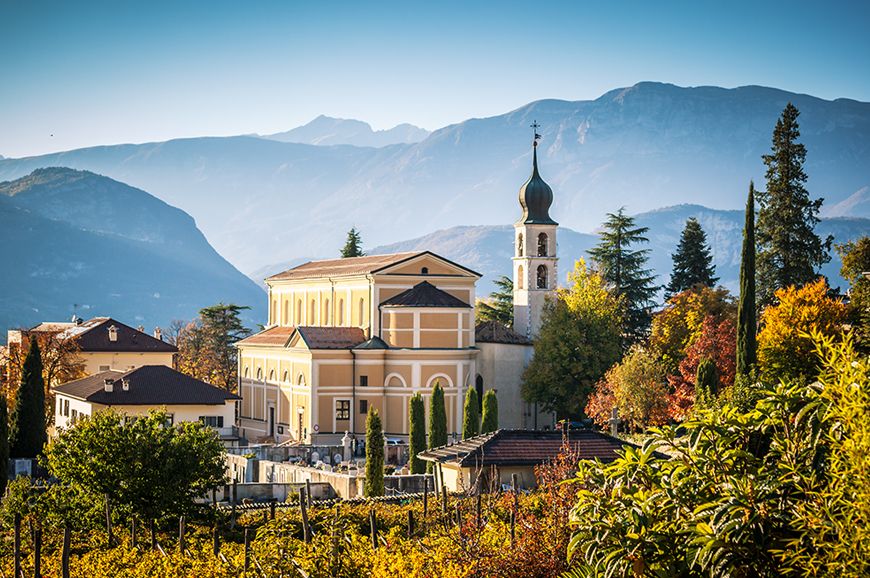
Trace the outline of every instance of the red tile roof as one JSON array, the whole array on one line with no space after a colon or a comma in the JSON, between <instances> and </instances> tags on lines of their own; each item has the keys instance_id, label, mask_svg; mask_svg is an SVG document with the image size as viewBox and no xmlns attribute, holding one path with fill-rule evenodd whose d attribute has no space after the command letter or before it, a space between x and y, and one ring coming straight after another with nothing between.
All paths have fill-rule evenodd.
<instances>
[{"instance_id":1,"label":"red tile roof","mask_svg":"<svg viewBox=\"0 0 870 578\"><path fill-rule=\"evenodd\" d=\"M530 345L531 341L525 337L515 332L498 321L485 321L476 325L475 332L475 341L483 343L515 344L519 345Z\"/></svg>"},{"instance_id":2,"label":"red tile roof","mask_svg":"<svg viewBox=\"0 0 870 578\"><path fill-rule=\"evenodd\" d=\"M338 276L348 276L369 274L389 266L396 264L420 254L419 252L405 252L385 255L376 255L315 261L308 262L278 274L271 276L266 280L297 279Z\"/></svg>"},{"instance_id":3,"label":"red tile roof","mask_svg":"<svg viewBox=\"0 0 870 578\"><path fill-rule=\"evenodd\" d=\"M265 345L282 346L286 345L290 337L296 329L293 327L287 327L275 326L257 333L237 342L236 345Z\"/></svg>"},{"instance_id":4,"label":"red tile roof","mask_svg":"<svg viewBox=\"0 0 870 578\"><path fill-rule=\"evenodd\" d=\"M174 353L178 351L176 347L172 345L109 317L96 317L78 324L55 324L43 323L34 328L37 331L51 331L50 326L55 325L62 325L67 326L57 335L61 339L75 339L81 352L159 352ZM109 328L114 326L116 330L116 341L111 341Z\"/></svg>"},{"instance_id":5,"label":"red tile roof","mask_svg":"<svg viewBox=\"0 0 870 578\"><path fill-rule=\"evenodd\" d=\"M508 466L539 465L553 459L561 452L563 445L562 431L541 431L501 429L495 432L476 436L455 444L431 449L421 453L419 458L434 462L451 463L464 467L475 467L491 465ZM598 459L607 463L617 458L617 451L626 446L635 445L600 432L591 430L573 430L569 433L568 444L579 453L579 459Z\"/></svg>"},{"instance_id":6,"label":"red tile roof","mask_svg":"<svg viewBox=\"0 0 870 578\"><path fill-rule=\"evenodd\" d=\"M361 344L367 339L363 330L357 327L326 327L304 326L296 328L302 339L309 349L349 349Z\"/></svg>"}]
</instances>

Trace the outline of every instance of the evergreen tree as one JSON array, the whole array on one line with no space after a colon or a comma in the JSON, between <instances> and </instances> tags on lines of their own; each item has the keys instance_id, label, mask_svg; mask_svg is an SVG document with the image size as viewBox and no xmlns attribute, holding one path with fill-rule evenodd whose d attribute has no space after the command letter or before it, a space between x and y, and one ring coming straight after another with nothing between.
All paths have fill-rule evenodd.
<instances>
[{"instance_id":1,"label":"evergreen tree","mask_svg":"<svg viewBox=\"0 0 870 578\"><path fill-rule=\"evenodd\" d=\"M409 451L410 455L409 464L411 474L420 474L425 472L425 463L417 455L426 449L425 412L424 402L422 397L419 393L415 393L410 399L409 408Z\"/></svg>"},{"instance_id":2,"label":"evergreen tree","mask_svg":"<svg viewBox=\"0 0 870 578\"><path fill-rule=\"evenodd\" d=\"M705 358L700 361L697 369L695 385L695 405L698 407L710 407L718 395L718 379L716 366L712 359Z\"/></svg>"},{"instance_id":3,"label":"evergreen tree","mask_svg":"<svg viewBox=\"0 0 870 578\"><path fill-rule=\"evenodd\" d=\"M800 135L797 119L800 111L789 102L774 128L771 154L762 156L766 167L767 190L756 193L759 209L756 235L759 247L757 261L758 304L764 307L773 303L775 290L792 286L800 286L816 279L819 267L830 260L829 251L833 237L822 240L814 231L823 199L811 200L804 185L808 177L803 170L806 154L804 145L796 141Z\"/></svg>"},{"instance_id":4,"label":"evergreen tree","mask_svg":"<svg viewBox=\"0 0 870 578\"><path fill-rule=\"evenodd\" d=\"M870 236L864 235L855 241L851 241L836 247L842 261L840 275L850 283L849 296L849 309L850 323L853 327L856 340L856 349L865 354L870 354L870 278L866 277L865 273L870 270Z\"/></svg>"},{"instance_id":5,"label":"evergreen tree","mask_svg":"<svg viewBox=\"0 0 870 578\"><path fill-rule=\"evenodd\" d=\"M23 365L21 375L21 381L15 396L15 402L11 417L9 440L11 458L36 458L42 451L47 440L46 427L45 388L42 373L43 368L39 346L36 339L30 339L30 348Z\"/></svg>"},{"instance_id":6,"label":"evergreen tree","mask_svg":"<svg viewBox=\"0 0 870 578\"><path fill-rule=\"evenodd\" d=\"M9 447L9 435L7 402L5 396L0 395L0 496L4 495L6 486L8 481L8 468L6 467L10 456Z\"/></svg>"},{"instance_id":7,"label":"evergreen tree","mask_svg":"<svg viewBox=\"0 0 870 578\"><path fill-rule=\"evenodd\" d=\"M467 439L474 436L478 435L480 430L480 416L479 412L480 402L475 388L469 387L466 393L463 414L463 439Z\"/></svg>"},{"instance_id":8,"label":"evergreen tree","mask_svg":"<svg viewBox=\"0 0 870 578\"><path fill-rule=\"evenodd\" d=\"M360 233L353 226L347 234L346 244L344 246L341 251L341 258L359 257L364 256L364 252L362 250L362 242Z\"/></svg>"},{"instance_id":9,"label":"evergreen tree","mask_svg":"<svg viewBox=\"0 0 870 578\"><path fill-rule=\"evenodd\" d=\"M220 303L200 310L200 322L196 330L200 331L201 343L203 347L201 358L201 363L206 367L205 381L231 391L237 386L238 376L238 351L235 346L236 342L250 335L251 331L243 325L240 314L251 307Z\"/></svg>"},{"instance_id":10,"label":"evergreen tree","mask_svg":"<svg viewBox=\"0 0 870 578\"><path fill-rule=\"evenodd\" d=\"M513 282L508 276L502 276L495 281L497 290L491 293L488 301L480 300L477 305L477 321L496 321L508 327L513 326Z\"/></svg>"},{"instance_id":11,"label":"evergreen tree","mask_svg":"<svg viewBox=\"0 0 870 578\"><path fill-rule=\"evenodd\" d=\"M496 392L492 389L488 389L484 395L483 400L483 407L480 433L490 433L498 430L498 402Z\"/></svg>"},{"instance_id":12,"label":"evergreen tree","mask_svg":"<svg viewBox=\"0 0 870 578\"><path fill-rule=\"evenodd\" d=\"M756 338L757 333L755 271L755 225L754 186L751 182L746 205L740 273L740 292L738 304L737 321L736 354L736 373L738 381L746 381L756 364L757 349Z\"/></svg>"},{"instance_id":13,"label":"evergreen tree","mask_svg":"<svg viewBox=\"0 0 870 578\"><path fill-rule=\"evenodd\" d=\"M443 390L438 381L435 382L430 400L428 444L429 449L447 445L448 438L447 433L447 422ZM427 470L431 470L431 461L427 465Z\"/></svg>"},{"instance_id":14,"label":"evergreen tree","mask_svg":"<svg viewBox=\"0 0 870 578\"><path fill-rule=\"evenodd\" d=\"M676 253L672 255L673 261L673 270L665 295L667 299L680 292L700 286L713 287L719 279L715 275L715 270L705 232L696 218L691 216L687 221L683 230Z\"/></svg>"},{"instance_id":15,"label":"evergreen tree","mask_svg":"<svg viewBox=\"0 0 870 578\"><path fill-rule=\"evenodd\" d=\"M601 240L595 247L588 251L598 266L611 291L616 295L624 297L626 307L622 328L623 344L626 348L647 334L651 321L651 308L657 287L653 285L654 276L650 270L645 268L648 258L649 249L632 249L636 244L649 242L644 235L648 231L648 227L637 227L634 218L626 215L622 206L616 214L608 214L600 236Z\"/></svg>"},{"instance_id":16,"label":"evergreen tree","mask_svg":"<svg viewBox=\"0 0 870 578\"><path fill-rule=\"evenodd\" d=\"M366 424L366 450L364 494L368 497L384 496L384 449L385 441L380 417L376 409L372 408L368 412Z\"/></svg>"}]
</instances>

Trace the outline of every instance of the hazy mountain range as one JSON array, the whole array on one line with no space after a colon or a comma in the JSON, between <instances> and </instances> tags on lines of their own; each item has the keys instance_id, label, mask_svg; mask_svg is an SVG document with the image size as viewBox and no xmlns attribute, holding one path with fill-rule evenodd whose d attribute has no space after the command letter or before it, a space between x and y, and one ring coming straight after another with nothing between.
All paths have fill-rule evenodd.
<instances>
[{"instance_id":1,"label":"hazy mountain range","mask_svg":"<svg viewBox=\"0 0 870 578\"><path fill-rule=\"evenodd\" d=\"M359 120L334 118L321 115L305 125L283 132L262 136L266 138L283 142L306 144L322 146L337 145L350 145L362 147L382 147L394 144L416 143L425 139L430 133L426 130L410 124L404 123L390 129L376 131L367 123Z\"/></svg>"},{"instance_id":2,"label":"hazy mountain range","mask_svg":"<svg viewBox=\"0 0 870 578\"><path fill-rule=\"evenodd\" d=\"M359 226L367 246L373 247L461 225L509 225L519 216L516 192L530 172L531 122L541 123L540 171L556 192L552 216L569 230L593 231L607 213L623 205L635 215L674 204L691 203L725 210L742 208L750 178L763 187L764 166L760 156L769 150L772 130L784 105L791 100L800 110L801 139L807 146L808 189L814 197L825 197L825 216L870 216L870 103L841 99L832 101L756 86L727 89L712 87L683 88L659 83L643 83L615 90L591 101L541 100L499 116L469 120L434 131L420 142L373 147L323 143L350 142L345 122L322 118L296 130L293 139L319 145L284 142L256 136L180 139L157 143L95 147L28 158L0 160L0 179L16 179L44 166L67 166L94 171L147 191L194 216L214 248L245 272L305 255L335 255L351 225Z\"/></svg>"},{"instance_id":3,"label":"hazy mountain range","mask_svg":"<svg viewBox=\"0 0 870 578\"><path fill-rule=\"evenodd\" d=\"M75 310L80 317L108 315L134 326L143 324L149 332L156 326L166 328L173 319L191 320L200 308L223 301L252 306L245 316L249 327L265 318L265 293L224 259L210 246L190 216L143 191L105 177L65 168L40 169L16 181L0 183L0 265L4 281L0 287L0 343L5 343L6 329L32 325L41 321L67 321Z\"/></svg>"},{"instance_id":4,"label":"hazy mountain range","mask_svg":"<svg viewBox=\"0 0 870 578\"><path fill-rule=\"evenodd\" d=\"M648 266L658 274L657 283L663 285L667 283L672 267L672 254L676 249L682 229L689 217L696 217L705 229L721 284L736 292L738 283L743 222L743 212L739 210L717 210L695 205L678 205L636 215L637 223L650 229L647 235L650 241L645 247L650 249ZM452 227L409 240L372 248L367 252L374 254L421 250L429 250L469 267L483 275L477 290L478 296L487 296L494 288L493 281L502 275L511 276L511 259L513 255L513 227L508 225L492 226L479 225ZM589 259L587 251L598 242L598 236L562 227L558 230L559 271L560 283L565 284L567 274L579 258ZM832 233L838 243L856 239L862 235L870 233L870 219L840 217L823 219L816 230L822 237ZM834 250L831 261L822 268L822 273L829 277L832 286L846 289L849 285L839 276L840 258ZM308 259L296 259L263 268L251 274L252 278L261 284L265 277L299 264Z\"/></svg>"}]
</instances>

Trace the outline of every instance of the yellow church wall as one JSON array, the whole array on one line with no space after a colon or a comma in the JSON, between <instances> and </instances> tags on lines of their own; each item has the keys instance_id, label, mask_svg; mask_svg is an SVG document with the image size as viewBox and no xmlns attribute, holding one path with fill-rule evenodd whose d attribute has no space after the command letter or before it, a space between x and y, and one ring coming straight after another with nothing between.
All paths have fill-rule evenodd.
<instances>
[{"instance_id":1,"label":"yellow church wall","mask_svg":"<svg viewBox=\"0 0 870 578\"><path fill-rule=\"evenodd\" d=\"M344 386L352 384L352 367L349 363L348 365L320 365L318 369L318 387L329 386Z\"/></svg>"},{"instance_id":2,"label":"yellow church wall","mask_svg":"<svg viewBox=\"0 0 870 578\"><path fill-rule=\"evenodd\" d=\"M421 329L456 329L460 327L459 317L456 310L435 313L430 313L420 312L420 325Z\"/></svg>"},{"instance_id":3,"label":"yellow church wall","mask_svg":"<svg viewBox=\"0 0 870 578\"><path fill-rule=\"evenodd\" d=\"M383 313L383 329L413 329L414 325L414 316L412 312L390 311L385 310Z\"/></svg>"},{"instance_id":4,"label":"yellow church wall","mask_svg":"<svg viewBox=\"0 0 870 578\"><path fill-rule=\"evenodd\" d=\"M387 418L384 427L385 433L398 434L402 434L406 431L407 415L407 399L411 398L409 393L408 397L402 396L386 396Z\"/></svg>"},{"instance_id":5,"label":"yellow church wall","mask_svg":"<svg viewBox=\"0 0 870 578\"><path fill-rule=\"evenodd\" d=\"M391 330L387 330L382 333L382 337L391 347L409 348L414 346L414 336L413 331Z\"/></svg>"},{"instance_id":6,"label":"yellow church wall","mask_svg":"<svg viewBox=\"0 0 870 578\"><path fill-rule=\"evenodd\" d=\"M124 371L146 365L162 365L173 368L173 353L167 352L149 352L145 353L135 352L80 352L76 354L84 366L85 375L91 375L112 369Z\"/></svg>"},{"instance_id":7,"label":"yellow church wall","mask_svg":"<svg viewBox=\"0 0 870 578\"><path fill-rule=\"evenodd\" d=\"M428 331L424 330L420 332L420 347L425 348L456 348L459 342L459 338L458 331Z\"/></svg>"}]
</instances>

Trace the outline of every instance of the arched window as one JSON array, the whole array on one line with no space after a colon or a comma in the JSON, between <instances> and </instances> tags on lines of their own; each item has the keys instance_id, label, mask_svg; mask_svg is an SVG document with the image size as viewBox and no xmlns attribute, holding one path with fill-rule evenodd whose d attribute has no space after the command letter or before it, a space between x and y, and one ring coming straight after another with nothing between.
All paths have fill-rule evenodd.
<instances>
[{"instance_id":1,"label":"arched window","mask_svg":"<svg viewBox=\"0 0 870 578\"><path fill-rule=\"evenodd\" d=\"M540 233L538 236L538 256L547 256L548 252L548 237L546 233Z\"/></svg>"},{"instance_id":2,"label":"arched window","mask_svg":"<svg viewBox=\"0 0 870 578\"><path fill-rule=\"evenodd\" d=\"M520 289L524 289L524 268L521 264L518 268L517 277L517 288Z\"/></svg>"},{"instance_id":3,"label":"arched window","mask_svg":"<svg viewBox=\"0 0 870 578\"><path fill-rule=\"evenodd\" d=\"M316 325L315 317L316 315L316 302L313 298L310 302L309 317L306 321L307 326L312 326Z\"/></svg>"},{"instance_id":4,"label":"arched window","mask_svg":"<svg viewBox=\"0 0 870 578\"><path fill-rule=\"evenodd\" d=\"M344 299L340 299L338 305L338 325L343 327L344 323Z\"/></svg>"},{"instance_id":5,"label":"arched window","mask_svg":"<svg viewBox=\"0 0 870 578\"><path fill-rule=\"evenodd\" d=\"M544 265L539 265L537 269L537 289L544 289L548 288L548 280L547 267Z\"/></svg>"},{"instance_id":6,"label":"arched window","mask_svg":"<svg viewBox=\"0 0 870 578\"><path fill-rule=\"evenodd\" d=\"M365 313L364 299L360 297L358 305L359 312L358 310L359 318L359 324L361 327L364 326L364 311Z\"/></svg>"},{"instance_id":7,"label":"arched window","mask_svg":"<svg viewBox=\"0 0 870 578\"><path fill-rule=\"evenodd\" d=\"M262 368L258 368L256 378L258 381L262 381L263 371L262 373Z\"/></svg>"},{"instance_id":8,"label":"arched window","mask_svg":"<svg viewBox=\"0 0 870 578\"><path fill-rule=\"evenodd\" d=\"M270 370L269 376L269 380L270 382L274 382L275 378L275 372L274 370Z\"/></svg>"},{"instance_id":9,"label":"arched window","mask_svg":"<svg viewBox=\"0 0 870 578\"><path fill-rule=\"evenodd\" d=\"M421 274L424 275L428 275L429 273L428 267L422 267L421 270Z\"/></svg>"},{"instance_id":10,"label":"arched window","mask_svg":"<svg viewBox=\"0 0 870 578\"><path fill-rule=\"evenodd\" d=\"M518 236L517 241L517 256L523 256L524 254L524 238L522 233L521 232Z\"/></svg>"},{"instance_id":11,"label":"arched window","mask_svg":"<svg viewBox=\"0 0 870 578\"><path fill-rule=\"evenodd\" d=\"M250 376L250 369L249 367L245 367L244 372L244 376L245 378L249 378Z\"/></svg>"},{"instance_id":12,"label":"arched window","mask_svg":"<svg viewBox=\"0 0 870 578\"><path fill-rule=\"evenodd\" d=\"M330 323L331 314L330 316L330 300L325 298L324 305L324 310L323 321L322 325L328 326Z\"/></svg>"},{"instance_id":13,"label":"arched window","mask_svg":"<svg viewBox=\"0 0 870 578\"><path fill-rule=\"evenodd\" d=\"M303 386L305 385L305 381L304 374L300 373L298 376L297 380L297 384L301 386Z\"/></svg>"},{"instance_id":14,"label":"arched window","mask_svg":"<svg viewBox=\"0 0 870 578\"><path fill-rule=\"evenodd\" d=\"M406 383L403 377L396 373L388 375L385 381L385 386L390 387L405 387Z\"/></svg>"},{"instance_id":15,"label":"arched window","mask_svg":"<svg viewBox=\"0 0 870 578\"><path fill-rule=\"evenodd\" d=\"M289 381L289 375L287 370L285 370L283 374L282 379L283 382L288 383Z\"/></svg>"},{"instance_id":16,"label":"arched window","mask_svg":"<svg viewBox=\"0 0 870 578\"><path fill-rule=\"evenodd\" d=\"M482 376L478 374L476 378L475 387L478 398L479 412L483 413L482 412L482 407L484 391L484 382Z\"/></svg>"}]
</instances>

